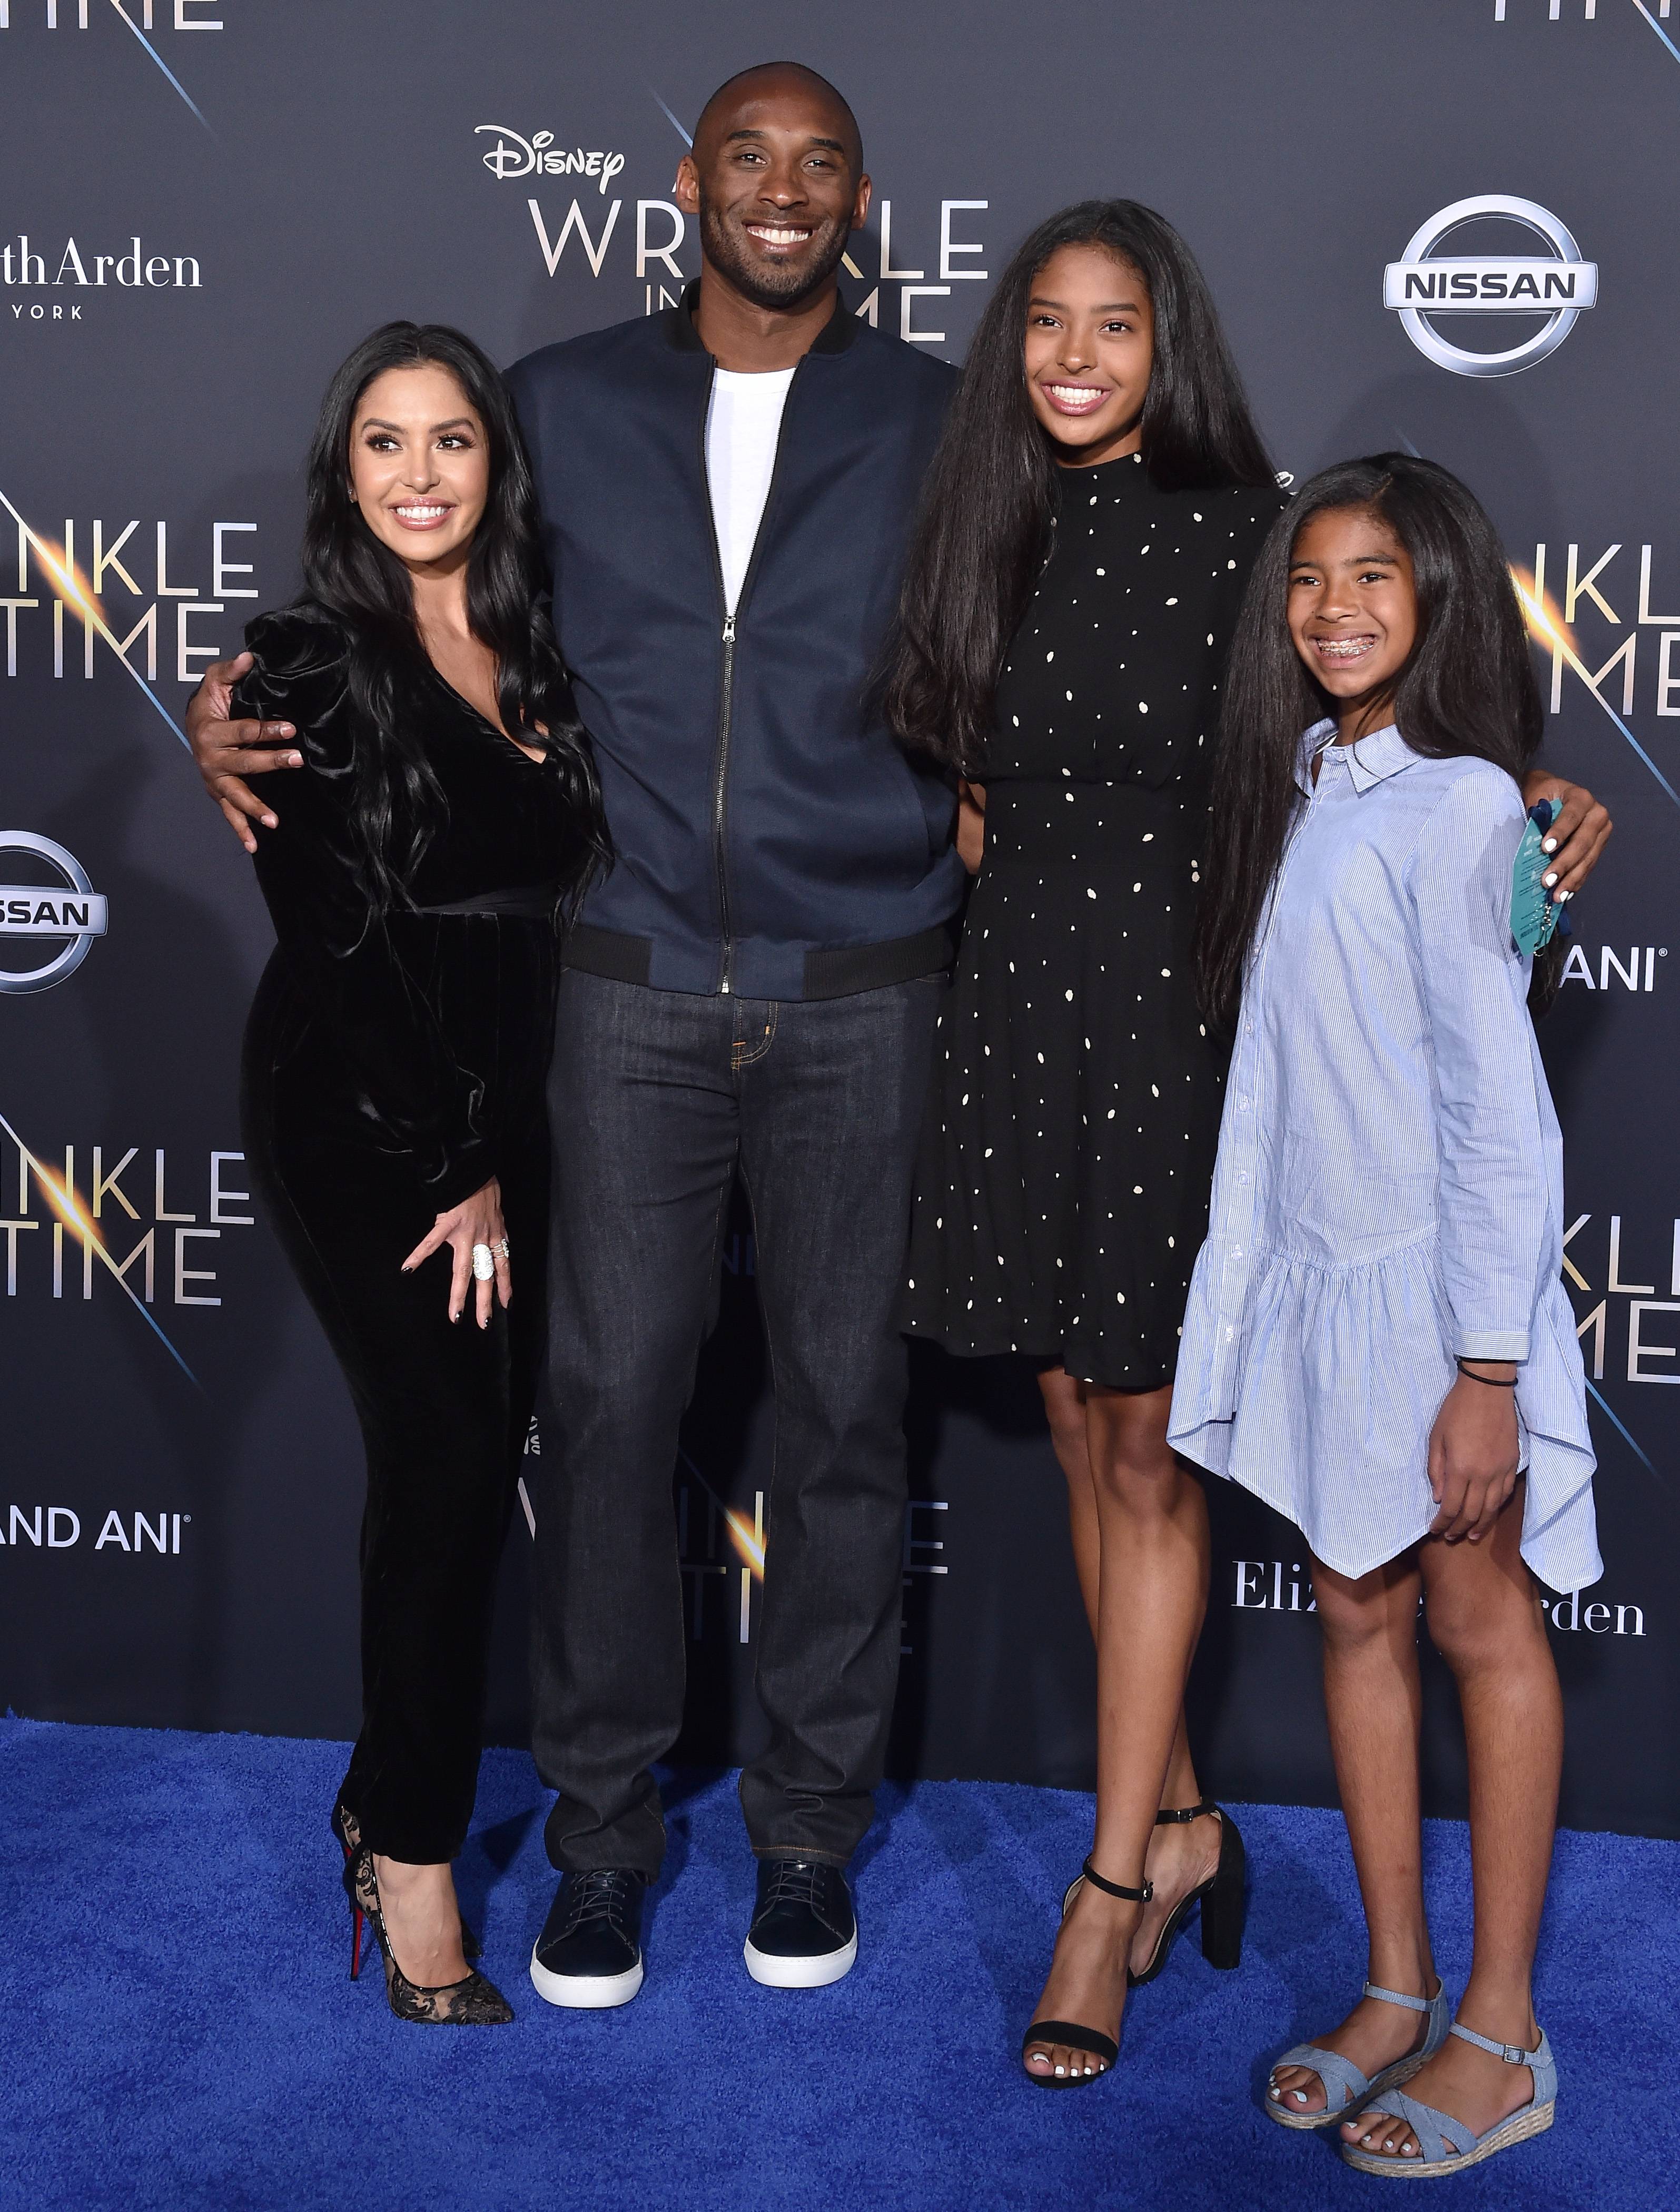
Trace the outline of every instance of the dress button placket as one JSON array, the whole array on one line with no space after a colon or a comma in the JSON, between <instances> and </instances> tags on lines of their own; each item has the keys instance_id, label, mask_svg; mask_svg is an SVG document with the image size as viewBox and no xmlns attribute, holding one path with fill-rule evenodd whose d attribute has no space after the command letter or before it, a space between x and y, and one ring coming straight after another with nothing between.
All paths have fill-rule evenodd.
<instances>
[{"instance_id":1,"label":"dress button placket","mask_svg":"<svg viewBox=\"0 0 1680 2212\"><path fill-rule=\"evenodd\" d=\"M1238 1328L1246 1301L1253 1212L1252 1171L1257 1148L1254 1115L1242 1109L1252 1102L1255 1073L1255 1046L1249 1036L1244 1042L1233 1070L1233 1079L1240 1086L1233 1154L1235 1169L1222 1224L1226 1249L1221 1284L1218 1371L1215 1383L1221 1411L1228 1413L1234 1401ZM1251 981L1258 988L1262 977L1258 967Z\"/></svg>"},{"instance_id":2,"label":"dress button placket","mask_svg":"<svg viewBox=\"0 0 1680 2212\"><path fill-rule=\"evenodd\" d=\"M1291 860L1319 795L1317 784L1308 795L1307 805L1286 848L1273 893L1267 903L1263 933L1244 991L1241 1024L1242 1041L1233 1062L1230 1081L1238 1117L1231 1124L1230 1160L1234 1169L1222 1228L1225 1246L1219 1307L1220 1323L1214 1385L1216 1417L1228 1418L1234 1411L1239 1331L1245 1306L1252 1254L1256 1197L1259 1077L1257 1013L1260 1013L1272 931Z\"/></svg>"}]
</instances>

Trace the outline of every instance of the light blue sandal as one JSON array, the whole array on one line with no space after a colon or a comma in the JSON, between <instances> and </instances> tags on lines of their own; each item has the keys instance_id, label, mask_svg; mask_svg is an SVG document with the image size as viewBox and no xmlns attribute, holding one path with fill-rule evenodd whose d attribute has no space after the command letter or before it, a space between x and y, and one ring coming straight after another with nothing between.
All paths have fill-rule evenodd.
<instances>
[{"instance_id":1,"label":"light blue sandal","mask_svg":"<svg viewBox=\"0 0 1680 2212\"><path fill-rule=\"evenodd\" d=\"M1434 2178L1461 2171L1550 2129L1554 2121L1557 2082L1556 2066L1544 2032L1534 2051L1498 2044L1454 2022L1449 2033L1513 2065L1528 2065L1533 2073L1533 2094L1530 2101L1479 2137L1463 2122L1404 2094L1382 2099L1381 2112L1409 2125L1416 2137L1422 2155L1410 2158L1369 2151L1344 2143L1340 2153L1347 2163L1363 2172L1410 2178Z\"/></svg>"},{"instance_id":2,"label":"light blue sandal","mask_svg":"<svg viewBox=\"0 0 1680 2212\"><path fill-rule=\"evenodd\" d=\"M1284 2127L1298 2130L1318 2130L1349 2118L1374 2097L1407 2080L1442 2045L1450 2027L1450 2009L1444 1986L1429 2000L1379 1987L1367 1981L1362 1994L1428 2016L1428 2028L1422 2045L1370 2079L1340 2053L1309 2044L1296 2045L1274 2063L1263 2108L1270 2118ZM1326 2096L1326 2106L1314 2112L1292 2112L1285 2108L1271 2081L1279 2067L1298 2064L1319 2075Z\"/></svg>"}]
</instances>

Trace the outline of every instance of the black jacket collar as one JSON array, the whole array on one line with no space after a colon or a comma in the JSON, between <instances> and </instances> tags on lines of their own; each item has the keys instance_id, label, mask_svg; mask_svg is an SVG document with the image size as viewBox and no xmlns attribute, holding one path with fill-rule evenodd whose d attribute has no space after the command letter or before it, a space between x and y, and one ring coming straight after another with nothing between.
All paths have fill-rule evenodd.
<instances>
[{"instance_id":1,"label":"black jacket collar","mask_svg":"<svg viewBox=\"0 0 1680 2212\"><path fill-rule=\"evenodd\" d=\"M707 351L693 321L701 290L698 278L686 286L678 306L664 312L666 342L676 350L698 354ZM809 349L814 354L837 354L847 350L856 340L857 321L837 293L834 313Z\"/></svg>"}]
</instances>

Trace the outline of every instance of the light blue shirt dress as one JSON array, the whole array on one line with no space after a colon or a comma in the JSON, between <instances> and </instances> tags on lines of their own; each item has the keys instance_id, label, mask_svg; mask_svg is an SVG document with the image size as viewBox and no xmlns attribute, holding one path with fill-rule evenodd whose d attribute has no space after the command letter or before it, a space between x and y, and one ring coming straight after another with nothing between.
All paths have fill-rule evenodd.
<instances>
[{"instance_id":1,"label":"light blue shirt dress","mask_svg":"<svg viewBox=\"0 0 1680 2212\"><path fill-rule=\"evenodd\" d=\"M1247 969L1222 1123L1208 1236L1192 1275L1171 1412L1169 1441L1189 1459L1246 1487L1298 1525L1318 1559L1353 1577L1390 1560L1424 1536L1437 1510L1428 1484L1428 1439L1460 1357L1519 1362L1516 1398L1527 1478L1521 1553L1542 1583L1567 1593L1600 1577L1582 1360L1562 1272L1562 1142L1525 1003L1530 969L1509 932L1512 866L1526 817L1512 778L1473 757L1432 760L1413 752L1393 726L1342 748L1327 720L1305 736L1296 772L1303 799Z\"/></svg>"}]
</instances>

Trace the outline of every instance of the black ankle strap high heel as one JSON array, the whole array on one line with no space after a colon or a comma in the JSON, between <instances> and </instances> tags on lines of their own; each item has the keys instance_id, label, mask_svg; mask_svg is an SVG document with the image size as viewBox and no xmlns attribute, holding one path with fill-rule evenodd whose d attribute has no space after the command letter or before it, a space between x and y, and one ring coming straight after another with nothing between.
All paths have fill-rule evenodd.
<instances>
[{"instance_id":1,"label":"black ankle strap high heel","mask_svg":"<svg viewBox=\"0 0 1680 2212\"><path fill-rule=\"evenodd\" d=\"M1083 2024L1057 2020L1037 2020L1029 2026L1022 2041L1022 2069L1034 2085L1058 2089L1087 2086L1114 2066L1119 2052L1117 2039ZM1025 2064L1031 2050L1058 2044L1090 2053L1103 2063L1097 2069L1077 2071L1060 2075L1033 2073ZM1127 1903L1146 1905L1153 1899L1154 1888L1147 1876L1139 1887L1114 1883L1096 1872L1089 1856L1080 1875L1064 1894L1063 1911L1064 1918L1081 1882L1087 1881L1103 1893Z\"/></svg>"},{"instance_id":2,"label":"black ankle strap high heel","mask_svg":"<svg viewBox=\"0 0 1680 2212\"><path fill-rule=\"evenodd\" d=\"M1174 1944L1193 1911L1200 1907L1203 1954L1210 1965L1222 1971L1233 1970L1240 1965L1246 1908L1246 1856L1241 1837L1231 1816L1209 1797L1192 1807L1159 1811L1155 1826L1186 1825L1205 1815L1217 1815L1221 1823L1220 1856L1215 1873L1181 1899L1166 1920L1145 1970L1128 1974L1129 1986L1137 1987L1154 1980L1162 1972Z\"/></svg>"}]
</instances>

